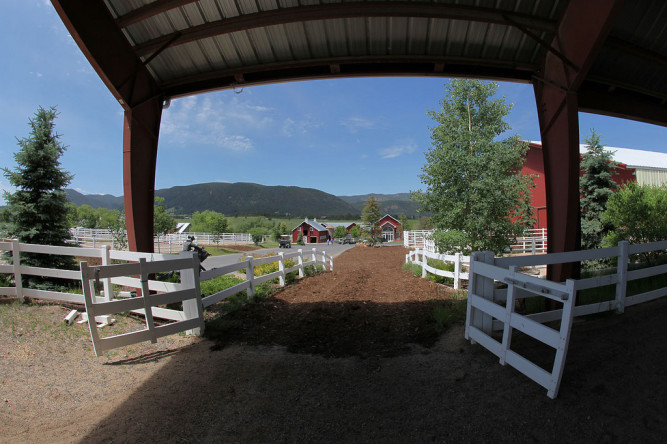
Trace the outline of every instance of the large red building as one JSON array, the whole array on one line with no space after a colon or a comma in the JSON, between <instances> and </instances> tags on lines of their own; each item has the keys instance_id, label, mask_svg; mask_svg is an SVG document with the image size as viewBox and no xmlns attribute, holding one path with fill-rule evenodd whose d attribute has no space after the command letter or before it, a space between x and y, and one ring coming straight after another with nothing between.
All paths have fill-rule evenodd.
<instances>
[{"instance_id":1,"label":"large red building","mask_svg":"<svg viewBox=\"0 0 667 444\"><path fill-rule=\"evenodd\" d=\"M540 142L531 142L529 146L529 150L526 155L526 160L521 172L526 175L531 174L536 175L534 182L535 186L532 191L532 206L535 210L535 216L536 222L534 228L547 228L547 217L546 196L543 155L542 146ZM627 182L637 182L636 173L637 165L629 166L625 163L620 162L617 156L613 156L618 165L612 179L618 184L621 185ZM634 150L612 148L606 147L607 151L623 150L625 155L627 151L631 155ZM581 144L580 153L582 154L586 152L586 146ZM651 153L659 157L665 156L665 154L657 153ZM636 153L650 153L645 151L638 151L637 149Z\"/></svg>"}]
</instances>

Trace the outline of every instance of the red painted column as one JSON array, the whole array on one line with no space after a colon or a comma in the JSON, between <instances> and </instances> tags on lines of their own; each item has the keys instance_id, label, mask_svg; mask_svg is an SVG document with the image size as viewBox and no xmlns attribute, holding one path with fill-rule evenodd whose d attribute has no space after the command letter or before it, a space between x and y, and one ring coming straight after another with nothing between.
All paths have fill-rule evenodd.
<instances>
[{"instance_id":1,"label":"red painted column","mask_svg":"<svg viewBox=\"0 0 667 444\"><path fill-rule=\"evenodd\" d=\"M547 253L579 250L581 235L579 223L580 215L579 168L579 134L577 96L545 83L536 83L534 86L538 108L543 150L546 199L548 209L547 216ZM578 267L571 263L551 265L547 267L547 276L549 280L562 281L570 277L578 277L579 271Z\"/></svg>"},{"instance_id":2,"label":"red painted column","mask_svg":"<svg viewBox=\"0 0 667 444\"><path fill-rule=\"evenodd\" d=\"M621 9L622 0L570 0L562 15L539 74L533 78L543 150L547 206L548 252L561 252L580 250L579 173L579 157L578 90ZM549 280L562 281L571 277L578 278L579 270L578 264L548 265L547 276Z\"/></svg>"},{"instance_id":3,"label":"red painted column","mask_svg":"<svg viewBox=\"0 0 667 444\"><path fill-rule=\"evenodd\" d=\"M159 131L162 109L162 100L155 97L133 108L125 111L123 134L123 169L124 199L129 247L130 251L153 252L153 227L155 176Z\"/></svg>"}]
</instances>

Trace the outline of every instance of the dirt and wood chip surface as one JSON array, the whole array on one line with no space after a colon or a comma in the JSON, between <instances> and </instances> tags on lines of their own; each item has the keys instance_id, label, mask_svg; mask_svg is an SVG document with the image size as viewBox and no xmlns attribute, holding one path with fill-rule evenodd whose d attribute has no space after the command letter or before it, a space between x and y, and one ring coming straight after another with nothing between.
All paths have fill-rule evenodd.
<instances>
[{"instance_id":1,"label":"dirt and wood chip surface","mask_svg":"<svg viewBox=\"0 0 667 444\"><path fill-rule=\"evenodd\" d=\"M95 358L85 324L66 327L61 322L69 309L54 305L1 305L0 319L0 443L39 442L287 442L388 442L663 442L667 433L667 301L662 300L627 309L623 316L611 313L575 321L565 371L557 400L548 399L545 390L510 367L502 367L494 355L464 340L460 322L447 327L435 321L434 308L448 303L454 292L401 269L407 251L401 247L369 248L358 246L334 258L335 271L305 278L268 298L216 319L206 338L175 336L107 352L105 357ZM140 322L130 317L118 320L120 325Z\"/></svg>"}]
</instances>

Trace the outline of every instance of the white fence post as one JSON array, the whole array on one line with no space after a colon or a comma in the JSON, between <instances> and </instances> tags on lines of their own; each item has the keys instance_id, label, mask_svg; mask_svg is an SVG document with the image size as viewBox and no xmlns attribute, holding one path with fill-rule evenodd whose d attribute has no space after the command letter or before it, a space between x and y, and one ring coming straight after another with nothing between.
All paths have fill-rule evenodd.
<instances>
[{"instance_id":1,"label":"white fence post","mask_svg":"<svg viewBox=\"0 0 667 444\"><path fill-rule=\"evenodd\" d=\"M106 301L110 301L113 299L113 295L112 286L109 278L106 278L103 280L104 298ZM101 257L102 265L106 266L110 264L110 252L109 245L104 245L101 253Z\"/></svg>"},{"instance_id":2,"label":"white fence post","mask_svg":"<svg viewBox=\"0 0 667 444\"><path fill-rule=\"evenodd\" d=\"M284 252L278 252L279 258L278 264L279 268L279 272L281 273L279 277L279 285L282 287L286 286L285 285L285 267Z\"/></svg>"},{"instance_id":3,"label":"white fence post","mask_svg":"<svg viewBox=\"0 0 667 444\"><path fill-rule=\"evenodd\" d=\"M317 264L316 249L314 246L312 249L312 260L314 264L312 265L316 268L315 269L317 268Z\"/></svg>"},{"instance_id":4,"label":"white fence post","mask_svg":"<svg viewBox=\"0 0 667 444\"><path fill-rule=\"evenodd\" d=\"M253 258L252 256L247 256L246 263L246 280L248 280L249 284L247 291L247 298L249 301L253 301L255 297L254 271Z\"/></svg>"},{"instance_id":5,"label":"white fence post","mask_svg":"<svg viewBox=\"0 0 667 444\"><path fill-rule=\"evenodd\" d=\"M299 279L303 278L304 276L304 268L303 251L302 249L298 249L298 254L299 252L298 259L298 264L299 268L298 269L298 273Z\"/></svg>"},{"instance_id":6,"label":"white fence post","mask_svg":"<svg viewBox=\"0 0 667 444\"><path fill-rule=\"evenodd\" d=\"M475 294L492 302L494 298L494 284L493 279L474 274L474 266L475 262L482 262L490 264L494 264L494 256L493 252L487 251L482 252L474 252L470 259L469 282L469 294L467 308L467 319L470 319L470 324L487 334L491 336L492 330L492 316L479 310L472 308L471 302L472 298L471 295ZM469 334L466 330L465 336L469 340Z\"/></svg>"},{"instance_id":7,"label":"white fence post","mask_svg":"<svg viewBox=\"0 0 667 444\"><path fill-rule=\"evenodd\" d=\"M616 313L620 314L624 312L625 303L627 292L627 284L628 254L628 241L622 241L618 243L619 251L617 263L617 272L616 295L615 301Z\"/></svg>"},{"instance_id":8,"label":"white fence post","mask_svg":"<svg viewBox=\"0 0 667 444\"><path fill-rule=\"evenodd\" d=\"M458 251L456 254L455 252L455 266L454 275L455 273L454 282L454 289L457 290L460 288L461 274L461 255Z\"/></svg>"},{"instance_id":9,"label":"white fence post","mask_svg":"<svg viewBox=\"0 0 667 444\"><path fill-rule=\"evenodd\" d=\"M17 239L12 239L12 254L14 270L14 278L18 301L22 303L26 301L23 295L22 280L20 260L20 247L19 243Z\"/></svg>"},{"instance_id":10,"label":"white fence post","mask_svg":"<svg viewBox=\"0 0 667 444\"><path fill-rule=\"evenodd\" d=\"M425 254L425 250L422 250L420 251L422 260L421 262L422 270L422 278L426 278L427 276L426 266L427 264L427 258Z\"/></svg>"},{"instance_id":11,"label":"white fence post","mask_svg":"<svg viewBox=\"0 0 667 444\"><path fill-rule=\"evenodd\" d=\"M326 255L325 251L322 251L322 264L324 268L325 272L326 270L327 263L326 260Z\"/></svg>"},{"instance_id":12,"label":"white fence post","mask_svg":"<svg viewBox=\"0 0 667 444\"><path fill-rule=\"evenodd\" d=\"M189 270L181 270L180 274L181 280L181 284L184 289L195 288L198 294L201 294L198 278L200 271L199 267L200 265L197 252L184 251L179 254L180 257L191 258L193 262L193 271L189 273ZM186 319L193 319L197 318L202 320L200 327L189 330L185 333L189 335L201 336L204 332L203 309L200 299L188 299L182 301L183 313Z\"/></svg>"}]
</instances>

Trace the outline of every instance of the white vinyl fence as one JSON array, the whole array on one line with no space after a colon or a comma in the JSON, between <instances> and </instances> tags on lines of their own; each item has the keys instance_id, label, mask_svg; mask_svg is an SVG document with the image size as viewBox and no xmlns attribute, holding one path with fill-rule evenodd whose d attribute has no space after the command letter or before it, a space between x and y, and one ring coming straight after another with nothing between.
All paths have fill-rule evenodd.
<instances>
[{"instance_id":1,"label":"white vinyl fence","mask_svg":"<svg viewBox=\"0 0 667 444\"><path fill-rule=\"evenodd\" d=\"M510 246L511 253L519 254L526 253L535 254L546 253L547 249L547 228L541 228L539 229L529 229L524 232L525 236L518 237L515 243ZM415 231L404 231L404 246L407 248L414 248L423 250L434 253L439 253L432 236L435 230L419 230Z\"/></svg>"},{"instance_id":2,"label":"white vinyl fence","mask_svg":"<svg viewBox=\"0 0 667 444\"><path fill-rule=\"evenodd\" d=\"M245 261L196 273L195 284L181 276L182 280L180 284L147 279L139 277L145 273L155 273L157 269L174 270L187 270L179 260L190 260L196 252L181 252L177 255L110 250L107 245L103 248L61 247L27 244L14 240L0 242L0 252L10 252L12 257L8 264L0 264L0 273L13 275L16 287L0 287L0 295L15 296L22 302L27 297L58 302L85 304L88 296L89 304L98 304L94 311L96 316L108 313L117 313L117 307L146 316L150 311L150 317L179 322L193 319L196 310L191 303L183 302L183 310L172 309L156 306L180 300L192 300L188 291L194 286L199 292L199 283L226 274L238 274L238 270L245 269L245 278L242 283L215 294L199 299L202 309L247 289L248 299L254 298L256 285L278 277L279 285L284 286L286 274L295 271L303 279L305 266L321 266L326 270L333 271L333 258L324 251L319 252L314 248L310 251L281 252L274 256L255 258L248 256ZM86 261L79 271L32 267L21 265L20 252L100 259L102 266L89 266ZM80 282L85 291L90 291L89 295L26 288L21 285L23 275L31 275L66 279ZM126 301L145 294L147 290L159 294L174 293L170 295L139 302L124 302L120 304L105 304L111 302ZM254 276L254 266L278 262L278 271L264 275ZM113 284L137 290L114 293ZM91 286L83 282L90 282L93 277L99 286ZM150 304L150 310L143 306L139 309L135 305L143 303ZM156 331L178 332L172 327ZM113 261L134 262L133 264L113 264ZM139 337L153 339L155 332ZM184 326L193 330L193 321ZM137 262L146 261L143 269ZM100 351L109 349L100 344ZM153 328L147 324L147 331ZM295 264L288 267L291 261ZM110 340L111 344L119 344ZM101 286L102 290L95 290Z\"/></svg>"},{"instance_id":3,"label":"white vinyl fence","mask_svg":"<svg viewBox=\"0 0 667 444\"><path fill-rule=\"evenodd\" d=\"M85 261L80 264L81 278L90 333L96 355L101 356L104 351L119 347L150 340L154 344L158 338L188 330L192 334L202 334L204 327L204 321L198 277L200 264L196 253L190 253L192 257L151 262L142 257L138 263L98 266L89 267ZM137 312L143 311L146 329L101 338L95 320L96 317L132 311ZM101 279L107 279L138 275L141 285L141 292L137 293L138 297L98 302L95 293L95 282ZM180 288L157 294L151 294L149 287L149 275L177 270L180 272L181 281ZM153 310L159 306L182 302L182 314L183 318L167 324L156 326L153 317Z\"/></svg>"},{"instance_id":4,"label":"white vinyl fence","mask_svg":"<svg viewBox=\"0 0 667 444\"><path fill-rule=\"evenodd\" d=\"M426 244L426 240L433 234L433 230L409 230L404 232L404 246L407 248L411 248L424 249Z\"/></svg>"},{"instance_id":5,"label":"white vinyl fence","mask_svg":"<svg viewBox=\"0 0 667 444\"><path fill-rule=\"evenodd\" d=\"M667 264L628 271L629 256L654 251L663 251L667 249L667 241L646 244L629 245L623 241L616 247L593 250L548 254L544 255L495 258L492 252L477 252L471 257L465 337L474 343L478 343L499 357L502 365L509 364L545 388L550 399L557 396L565 363L573 317L614 310L620 314L628 306L667 296L667 286L627 297L627 285L629 281L667 274ZM576 280L569 278L564 284L536 278L520 272L521 268L542 265L577 262L616 256L618 265L615 274ZM511 349L512 335L514 328L555 349L556 353L551 371L545 370ZM523 316L515 311L516 300L539 296L558 302L563 308ZM615 298L609 301L583 305L575 305L577 292L581 290L603 287L615 284ZM501 342L491 336L494 330L503 330ZM560 326L556 329L542 324L551 321L560 321ZM506 284L507 288L498 288L500 284Z\"/></svg>"},{"instance_id":6,"label":"white vinyl fence","mask_svg":"<svg viewBox=\"0 0 667 444\"><path fill-rule=\"evenodd\" d=\"M454 279L454 289L461 289L461 280L469 280L469 273L464 271L464 266L469 266L470 261L470 257L457 253L453 255L446 255L420 250L415 250L406 254L406 263L411 263L416 264L422 267L422 278L426 278L428 273L450 278ZM428 258L440 261L444 263L454 263L454 271L448 271L435 268L428 264Z\"/></svg>"},{"instance_id":7,"label":"white vinyl fence","mask_svg":"<svg viewBox=\"0 0 667 444\"><path fill-rule=\"evenodd\" d=\"M196 233L174 233L156 236L154 238L154 249L159 252L163 252L171 254L175 254L181 251L183 244L189 236L195 236L198 246L217 245L248 245L253 244L252 237L249 233L225 233L218 235L207 233ZM88 229L79 227L70 229L70 233L73 243L79 246L97 248L108 244L113 250L119 247L118 243L114 238L110 230L106 229Z\"/></svg>"}]
</instances>

